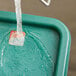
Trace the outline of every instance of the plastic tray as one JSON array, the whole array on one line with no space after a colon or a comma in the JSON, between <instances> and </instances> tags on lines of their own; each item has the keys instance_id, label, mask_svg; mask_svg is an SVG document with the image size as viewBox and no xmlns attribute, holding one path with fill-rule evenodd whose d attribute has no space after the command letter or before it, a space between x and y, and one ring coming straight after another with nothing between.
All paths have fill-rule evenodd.
<instances>
[{"instance_id":1,"label":"plastic tray","mask_svg":"<svg viewBox=\"0 0 76 76\"><path fill-rule=\"evenodd\" d=\"M69 57L70 49L71 39L70 34L66 26L60 21L56 19L52 18L43 17L31 15L23 14L23 30L26 34L24 46L15 46L9 45L9 39L10 33L12 30L16 30L16 22L15 13L9 12L5 12L1 11L0 14L0 76L67 76L68 67Z\"/></svg>"}]
</instances>

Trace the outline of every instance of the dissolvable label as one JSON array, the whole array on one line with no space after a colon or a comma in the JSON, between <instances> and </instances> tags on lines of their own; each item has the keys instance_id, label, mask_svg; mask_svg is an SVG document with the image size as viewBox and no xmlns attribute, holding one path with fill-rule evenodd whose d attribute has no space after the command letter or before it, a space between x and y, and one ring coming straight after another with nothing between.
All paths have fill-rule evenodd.
<instances>
[{"instance_id":1,"label":"dissolvable label","mask_svg":"<svg viewBox=\"0 0 76 76\"><path fill-rule=\"evenodd\" d=\"M22 32L18 33L17 31L11 31L9 40L9 44L19 46L23 46L24 44L25 36L25 32Z\"/></svg>"}]
</instances>

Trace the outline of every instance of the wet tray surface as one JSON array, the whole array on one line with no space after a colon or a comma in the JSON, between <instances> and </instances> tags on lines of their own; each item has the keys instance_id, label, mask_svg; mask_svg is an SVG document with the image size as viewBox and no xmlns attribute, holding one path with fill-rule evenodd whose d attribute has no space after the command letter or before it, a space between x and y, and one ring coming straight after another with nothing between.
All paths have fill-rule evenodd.
<instances>
[{"instance_id":1,"label":"wet tray surface","mask_svg":"<svg viewBox=\"0 0 76 76\"><path fill-rule=\"evenodd\" d=\"M23 30L26 34L24 45L25 46L15 46L9 45L9 39L10 33L12 30L16 30L16 22L15 13L7 12L2 12L1 10L0 15L0 76L66 76L67 74L68 65L69 55L70 41L71 41L69 32L67 28L63 23L58 20L52 18L40 17L41 16L27 15L23 14Z\"/></svg>"}]
</instances>

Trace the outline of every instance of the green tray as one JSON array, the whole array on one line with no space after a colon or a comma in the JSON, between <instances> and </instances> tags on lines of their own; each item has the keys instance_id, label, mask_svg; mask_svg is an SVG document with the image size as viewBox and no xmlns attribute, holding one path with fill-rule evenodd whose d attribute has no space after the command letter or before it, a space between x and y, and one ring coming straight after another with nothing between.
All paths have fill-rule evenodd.
<instances>
[{"instance_id":1,"label":"green tray","mask_svg":"<svg viewBox=\"0 0 76 76\"><path fill-rule=\"evenodd\" d=\"M15 13L10 12L6 12L0 11L0 76L67 76L68 67L69 57L70 50L71 38L70 34L67 28L63 23L56 19L52 18L43 17L31 15L23 14L23 30L26 34L24 45L25 46L15 46L9 45L9 39L10 33L12 30L16 30L16 22Z\"/></svg>"}]
</instances>

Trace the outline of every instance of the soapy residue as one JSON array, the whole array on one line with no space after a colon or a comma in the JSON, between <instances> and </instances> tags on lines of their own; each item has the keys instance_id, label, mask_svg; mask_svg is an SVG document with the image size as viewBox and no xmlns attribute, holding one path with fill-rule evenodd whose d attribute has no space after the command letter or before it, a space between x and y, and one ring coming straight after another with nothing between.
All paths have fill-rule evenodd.
<instances>
[{"instance_id":1,"label":"soapy residue","mask_svg":"<svg viewBox=\"0 0 76 76\"><path fill-rule=\"evenodd\" d=\"M4 35L5 39L3 39L2 44L0 44L1 47L4 48L2 52L2 57L3 55L5 59L5 60L4 62L4 58L2 64L4 66L3 69L1 65L0 69L1 67L0 71L0 75L2 76L6 76L4 75L9 76L7 75L12 76L52 76L54 71L54 64L52 60L49 56L47 52L45 51L47 50L43 44L38 38L39 37L37 37L33 34L29 32L28 33L26 29L27 36L26 37L26 43L25 41L24 46L20 47L14 46L9 45L8 42L9 32L5 37ZM4 55L3 54L4 51ZM4 46L6 47L3 47Z\"/></svg>"}]
</instances>

